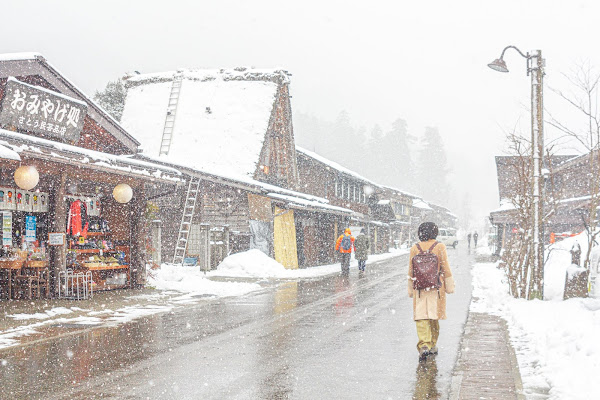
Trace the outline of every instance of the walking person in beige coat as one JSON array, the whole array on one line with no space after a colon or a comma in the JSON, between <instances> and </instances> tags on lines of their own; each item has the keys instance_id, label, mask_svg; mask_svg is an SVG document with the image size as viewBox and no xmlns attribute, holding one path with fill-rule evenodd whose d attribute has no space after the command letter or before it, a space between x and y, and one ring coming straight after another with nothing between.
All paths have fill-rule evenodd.
<instances>
[{"instance_id":1,"label":"walking person in beige coat","mask_svg":"<svg viewBox=\"0 0 600 400\"><path fill-rule=\"evenodd\" d=\"M417 348L422 361L430 354L438 354L437 343L439 335L439 319L446 319L446 293L453 293L455 288L454 282L449 264L445 245L436 241L438 234L438 227L432 222L425 222L418 227L418 235L420 242L411 247L408 274L408 295L413 298L413 311L417 329L418 341ZM421 290L416 290L416 279L413 273L413 257L422 252L429 252L437 256L439 279L439 287L433 287Z\"/></svg>"}]
</instances>

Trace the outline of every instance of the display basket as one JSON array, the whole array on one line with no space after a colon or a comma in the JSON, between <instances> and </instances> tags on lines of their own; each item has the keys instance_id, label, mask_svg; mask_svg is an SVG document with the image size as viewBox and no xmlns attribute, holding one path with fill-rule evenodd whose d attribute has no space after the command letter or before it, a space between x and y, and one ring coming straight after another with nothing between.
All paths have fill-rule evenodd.
<instances>
[{"instance_id":1,"label":"display basket","mask_svg":"<svg viewBox=\"0 0 600 400\"><path fill-rule=\"evenodd\" d=\"M18 269L22 267L25 260L24 258L15 258L13 259L0 259L0 266L3 268L14 269Z\"/></svg>"},{"instance_id":2,"label":"display basket","mask_svg":"<svg viewBox=\"0 0 600 400\"><path fill-rule=\"evenodd\" d=\"M33 268L43 268L46 266L46 262L43 260L30 260L27 262L27 266Z\"/></svg>"}]
</instances>

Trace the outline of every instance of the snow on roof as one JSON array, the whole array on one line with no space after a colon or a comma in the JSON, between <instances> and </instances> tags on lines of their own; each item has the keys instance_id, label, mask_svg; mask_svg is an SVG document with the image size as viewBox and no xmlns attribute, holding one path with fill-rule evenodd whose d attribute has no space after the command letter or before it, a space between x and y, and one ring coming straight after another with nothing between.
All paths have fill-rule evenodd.
<instances>
[{"instance_id":1,"label":"snow on roof","mask_svg":"<svg viewBox=\"0 0 600 400\"><path fill-rule=\"evenodd\" d=\"M490 213L494 213L498 212L515 210L516 208L514 204L511 200L507 198L503 198L500 202L500 207L496 209L491 211Z\"/></svg>"},{"instance_id":2,"label":"snow on roof","mask_svg":"<svg viewBox=\"0 0 600 400\"><path fill-rule=\"evenodd\" d=\"M390 200L388 199L384 199L386 200L379 200L377 204L380 205L388 205L390 204Z\"/></svg>"},{"instance_id":3,"label":"snow on roof","mask_svg":"<svg viewBox=\"0 0 600 400\"><path fill-rule=\"evenodd\" d=\"M193 175L198 175L209 180L212 178L225 184L228 182L240 184L249 189L253 188L258 189L264 193L268 193L272 192L289 195L295 197L305 199L311 201L316 201L323 204L328 204L329 200L321 197L291 190L253 179L252 177L235 175L231 175L209 171L198 170L188 166L181 162L176 162L166 161L161 157L151 157L145 154L138 154L136 157L147 160L150 162L166 163L164 164L177 168L181 168L189 171L186 173Z\"/></svg>"},{"instance_id":4,"label":"snow on roof","mask_svg":"<svg viewBox=\"0 0 600 400\"><path fill-rule=\"evenodd\" d=\"M96 151L19 133L6 130L0 128L0 146L5 146L17 153L26 152L42 155L47 153L53 158L59 160L66 160L73 161L64 153L69 153L77 156L82 157L81 163L115 170L158 179L172 181L179 181L182 174L179 170L145 161L132 158L132 156L115 155ZM44 150L51 149L50 153ZM55 153L60 151L62 154Z\"/></svg>"},{"instance_id":5,"label":"snow on roof","mask_svg":"<svg viewBox=\"0 0 600 400\"><path fill-rule=\"evenodd\" d=\"M558 201L558 203L564 203L589 200L593 197L591 195L587 195L585 196L563 199Z\"/></svg>"},{"instance_id":6,"label":"snow on roof","mask_svg":"<svg viewBox=\"0 0 600 400\"><path fill-rule=\"evenodd\" d=\"M345 214L355 214L352 210L340 207L335 206L328 204L315 201L308 200L293 196L279 194L277 193L268 193L268 197L283 200L287 202L291 207L295 206L299 208L304 208L308 209L315 208L321 210L327 210L334 211Z\"/></svg>"},{"instance_id":7,"label":"snow on roof","mask_svg":"<svg viewBox=\"0 0 600 400\"><path fill-rule=\"evenodd\" d=\"M304 149L300 147L296 146L296 150L301 153L322 163L334 169L351 176L355 178L366 182L376 187L380 187L380 185L370 180L347 168L314 152Z\"/></svg>"},{"instance_id":8,"label":"snow on roof","mask_svg":"<svg viewBox=\"0 0 600 400\"><path fill-rule=\"evenodd\" d=\"M276 98L279 82L287 82L287 72L278 70L235 69L231 70L186 70L156 74L140 75L129 78L126 83L128 90L122 120L123 125L140 140L145 154L156 157L159 153L173 78L177 72L182 74L182 83L175 116L175 121L169 155L160 157L170 161L174 161L198 170L235 176L253 176L258 163Z\"/></svg>"},{"instance_id":9,"label":"snow on roof","mask_svg":"<svg viewBox=\"0 0 600 400\"><path fill-rule=\"evenodd\" d=\"M0 145L0 159L6 159L10 160L21 161L21 158L18 153L12 150L7 147L3 146Z\"/></svg>"},{"instance_id":10,"label":"snow on roof","mask_svg":"<svg viewBox=\"0 0 600 400\"><path fill-rule=\"evenodd\" d=\"M412 194L403 190L398 189L394 187L386 185L380 185L382 188L397 192L398 192L409 197L415 198L419 198L419 196Z\"/></svg>"},{"instance_id":11,"label":"snow on roof","mask_svg":"<svg viewBox=\"0 0 600 400\"><path fill-rule=\"evenodd\" d=\"M236 68L208 69L180 69L176 71L172 71L134 75L127 78L127 86L130 87L138 85L162 81L172 81L174 73L180 73L187 79L203 81L207 81L220 79L228 81L234 80L257 81L269 81L282 84L289 83L289 73L281 68L269 69L259 69L251 67L234 67Z\"/></svg>"},{"instance_id":12,"label":"snow on roof","mask_svg":"<svg viewBox=\"0 0 600 400\"><path fill-rule=\"evenodd\" d=\"M41 57L43 56L39 53L31 52L24 52L20 53L8 53L0 54L0 61L6 61L27 60L34 60L38 58L36 57Z\"/></svg>"},{"instance_id":13,"label":"snow on roof","mask_svg":"<svg viewBox=\"0 0 600 400\"><path fill-rule=\"evenodd\" d=\"M429 206L430 205L423 200L419 198L415 198L417 199L413 199L412 205L417 208L419 208L427 210L433 210L433 208Z\"/></svg>"}]
</instances>

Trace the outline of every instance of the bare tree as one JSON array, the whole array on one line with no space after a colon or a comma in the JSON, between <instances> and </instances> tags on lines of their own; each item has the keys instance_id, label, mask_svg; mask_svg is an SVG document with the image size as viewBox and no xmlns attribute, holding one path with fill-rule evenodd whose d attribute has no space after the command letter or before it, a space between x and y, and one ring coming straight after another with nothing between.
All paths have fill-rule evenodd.
<instances>
[{"instance_id":1,"label":"bare tree","mask_svg":"<svg viewBox=\"0 0 600 400\"><path fill-rule=\"evenodd\" d=\"M541 297L542 272L533 270L534 245L533 240L533 201L531 188L533 184L533 179L531 157L531 140L513 131L507 134L507 140L509 148L509 152L513 157L509 166L512 179L511 185L510 200L515 210L517 230L510 238L503 253L501 264L508 279L510 294L516 298L532 299ZM549 147L546 154L544 164L548 170L546 174L544 213L542 222L546 223L556 211L556 200L552 170L552 155L553 147Z\"/></svg>"}]
</instances>

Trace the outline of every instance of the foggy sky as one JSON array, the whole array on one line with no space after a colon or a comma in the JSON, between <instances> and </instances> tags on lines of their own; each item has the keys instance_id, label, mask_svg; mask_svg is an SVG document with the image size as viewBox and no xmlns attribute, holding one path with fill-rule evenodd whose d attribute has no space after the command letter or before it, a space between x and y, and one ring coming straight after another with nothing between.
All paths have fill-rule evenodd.
<instances>
[{"instance_id":1,"label":"foggy sky","mask_svg":"<svg viewBox=\"0 0 600 400\"><path fill-rule=\"evenodd\" d=\"M523 59L515 52L507 52L505 59L512 73L500 74L485 67L508 45L515 45L524 51L541 49L547 61L546 87L563 85L560 74L569 70L575 63L587 60L600 67L600 48L597 44L597 22L600 6L592 1L538 1L510 0L492 3L479 1L295 1L124 1L106 0L92 4L82 1L15 1L2 4L3 14L1 52L38 52L85 92L90 95L127 71L154 72L179 68L251 66L284 68L293 74L291 90L293 111L307 112L332 121L342 109L348 111L354 125L370 128L377 122L385 131L398 116L407 120L410 134L421 135L425 126L437 126L444 140L452 170L453 203L458 204L468 197L478 216L482 217L498 206L494 155L502 154L504 131L514 127L528 133L530 84ZM545 106L556 110L565 107L546 89ZM553 133L547 126L547 135L551 140Z\"/></svg>"}]
</instances>

